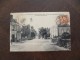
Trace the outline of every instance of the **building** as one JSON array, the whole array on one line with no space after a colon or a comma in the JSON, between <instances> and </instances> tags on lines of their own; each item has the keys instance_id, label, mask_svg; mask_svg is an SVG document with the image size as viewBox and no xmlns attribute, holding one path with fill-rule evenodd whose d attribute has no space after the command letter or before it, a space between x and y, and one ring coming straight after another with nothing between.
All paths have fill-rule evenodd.
<instances>
[{"instance_id":1,"label":"building","mask_svg":"<svg viewBox=\"0 0 80 60\"><path fill-rule=\"evenodd\" d=\"M64 32L68 32L70 35L70 25L58 25L58 36L61 36Z\"/></svg>"},{"instance_id":2,"label":"building","mask_svg":"<svg viewBox=\"0 0 80 60\"><path fill-rule=\"evenodd\" d=\"M10 41L15 42L22 40L21 39L21 28L19 24L16 20L17 19L13 19L11 16L10 27Z\"/></svg>"}]
</instances>

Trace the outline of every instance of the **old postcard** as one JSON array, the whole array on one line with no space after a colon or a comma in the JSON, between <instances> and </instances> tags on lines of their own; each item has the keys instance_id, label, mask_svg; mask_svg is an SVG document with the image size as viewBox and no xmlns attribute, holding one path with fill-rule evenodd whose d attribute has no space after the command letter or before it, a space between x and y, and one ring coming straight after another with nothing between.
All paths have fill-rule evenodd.
<instances>
[{"instance_id":1,"label":"old postcard","mask_svg":"<svg viewBox=\"0 0 80 60\"><path fill-rule=\"evenodd\" d=\"M11 14L10 25L10 52L21 52L36 51L71 51L71 37L70 22L70 13L68 12L22 12L20 13L11 13L10 16Z\"/></svg>"}]
</instances>

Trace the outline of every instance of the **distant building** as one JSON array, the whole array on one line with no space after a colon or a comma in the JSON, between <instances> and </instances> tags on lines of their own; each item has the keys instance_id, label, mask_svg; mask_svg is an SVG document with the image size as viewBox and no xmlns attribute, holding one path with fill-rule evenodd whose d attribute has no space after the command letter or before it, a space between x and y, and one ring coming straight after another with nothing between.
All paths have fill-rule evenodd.
<instances>
[{"instance_id":1,"label":"distant building","mask_svg":"<svg viewBox=\"0 0 80 60\"><path fill-rule=\"evenodd\" d=\"M58 36L58 33L57 26L54 26L50 28L50 37L53 38L56 36Z\"/></svg>"}]
</instances>

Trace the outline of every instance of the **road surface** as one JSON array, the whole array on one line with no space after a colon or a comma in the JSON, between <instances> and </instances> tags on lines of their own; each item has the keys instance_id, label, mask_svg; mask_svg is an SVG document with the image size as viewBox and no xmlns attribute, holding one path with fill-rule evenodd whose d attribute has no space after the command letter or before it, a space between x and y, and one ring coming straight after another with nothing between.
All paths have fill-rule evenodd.
<instances>
[{"instance_id":1,"label":"road surface","mask_svg":"<svg viewBox=\"0 0 80 60\"><path fill-rule=\"evenodd\" d=\"M20 52L21 51L23 52L26 51L24 52L29 51L57 51L68 50L62 47L57 46L54 42L53 44L50 39L34 39L32 40L25 40L25 41L21 43L17 43L16 41L16 43L12 43L12 45L10 45L10 51L13 52Z\"/></svg>"}]
</instances>

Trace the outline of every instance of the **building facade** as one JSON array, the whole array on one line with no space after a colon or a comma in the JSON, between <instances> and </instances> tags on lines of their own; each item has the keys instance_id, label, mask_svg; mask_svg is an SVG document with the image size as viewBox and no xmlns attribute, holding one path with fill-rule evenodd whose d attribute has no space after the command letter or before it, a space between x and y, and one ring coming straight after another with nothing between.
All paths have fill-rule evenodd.
<instances>
[{"instance_id":1,"label":"building facade","mask_svg":"<svg viewBox=\"0 0 80 60\"><path fill-rule=\"evenodd\" d=\"M10 25L10 41L15 42L22 40L21 39L21 28L19 24L16 20L16 19L11 18Z\"/></svg>"}]
</instances>

